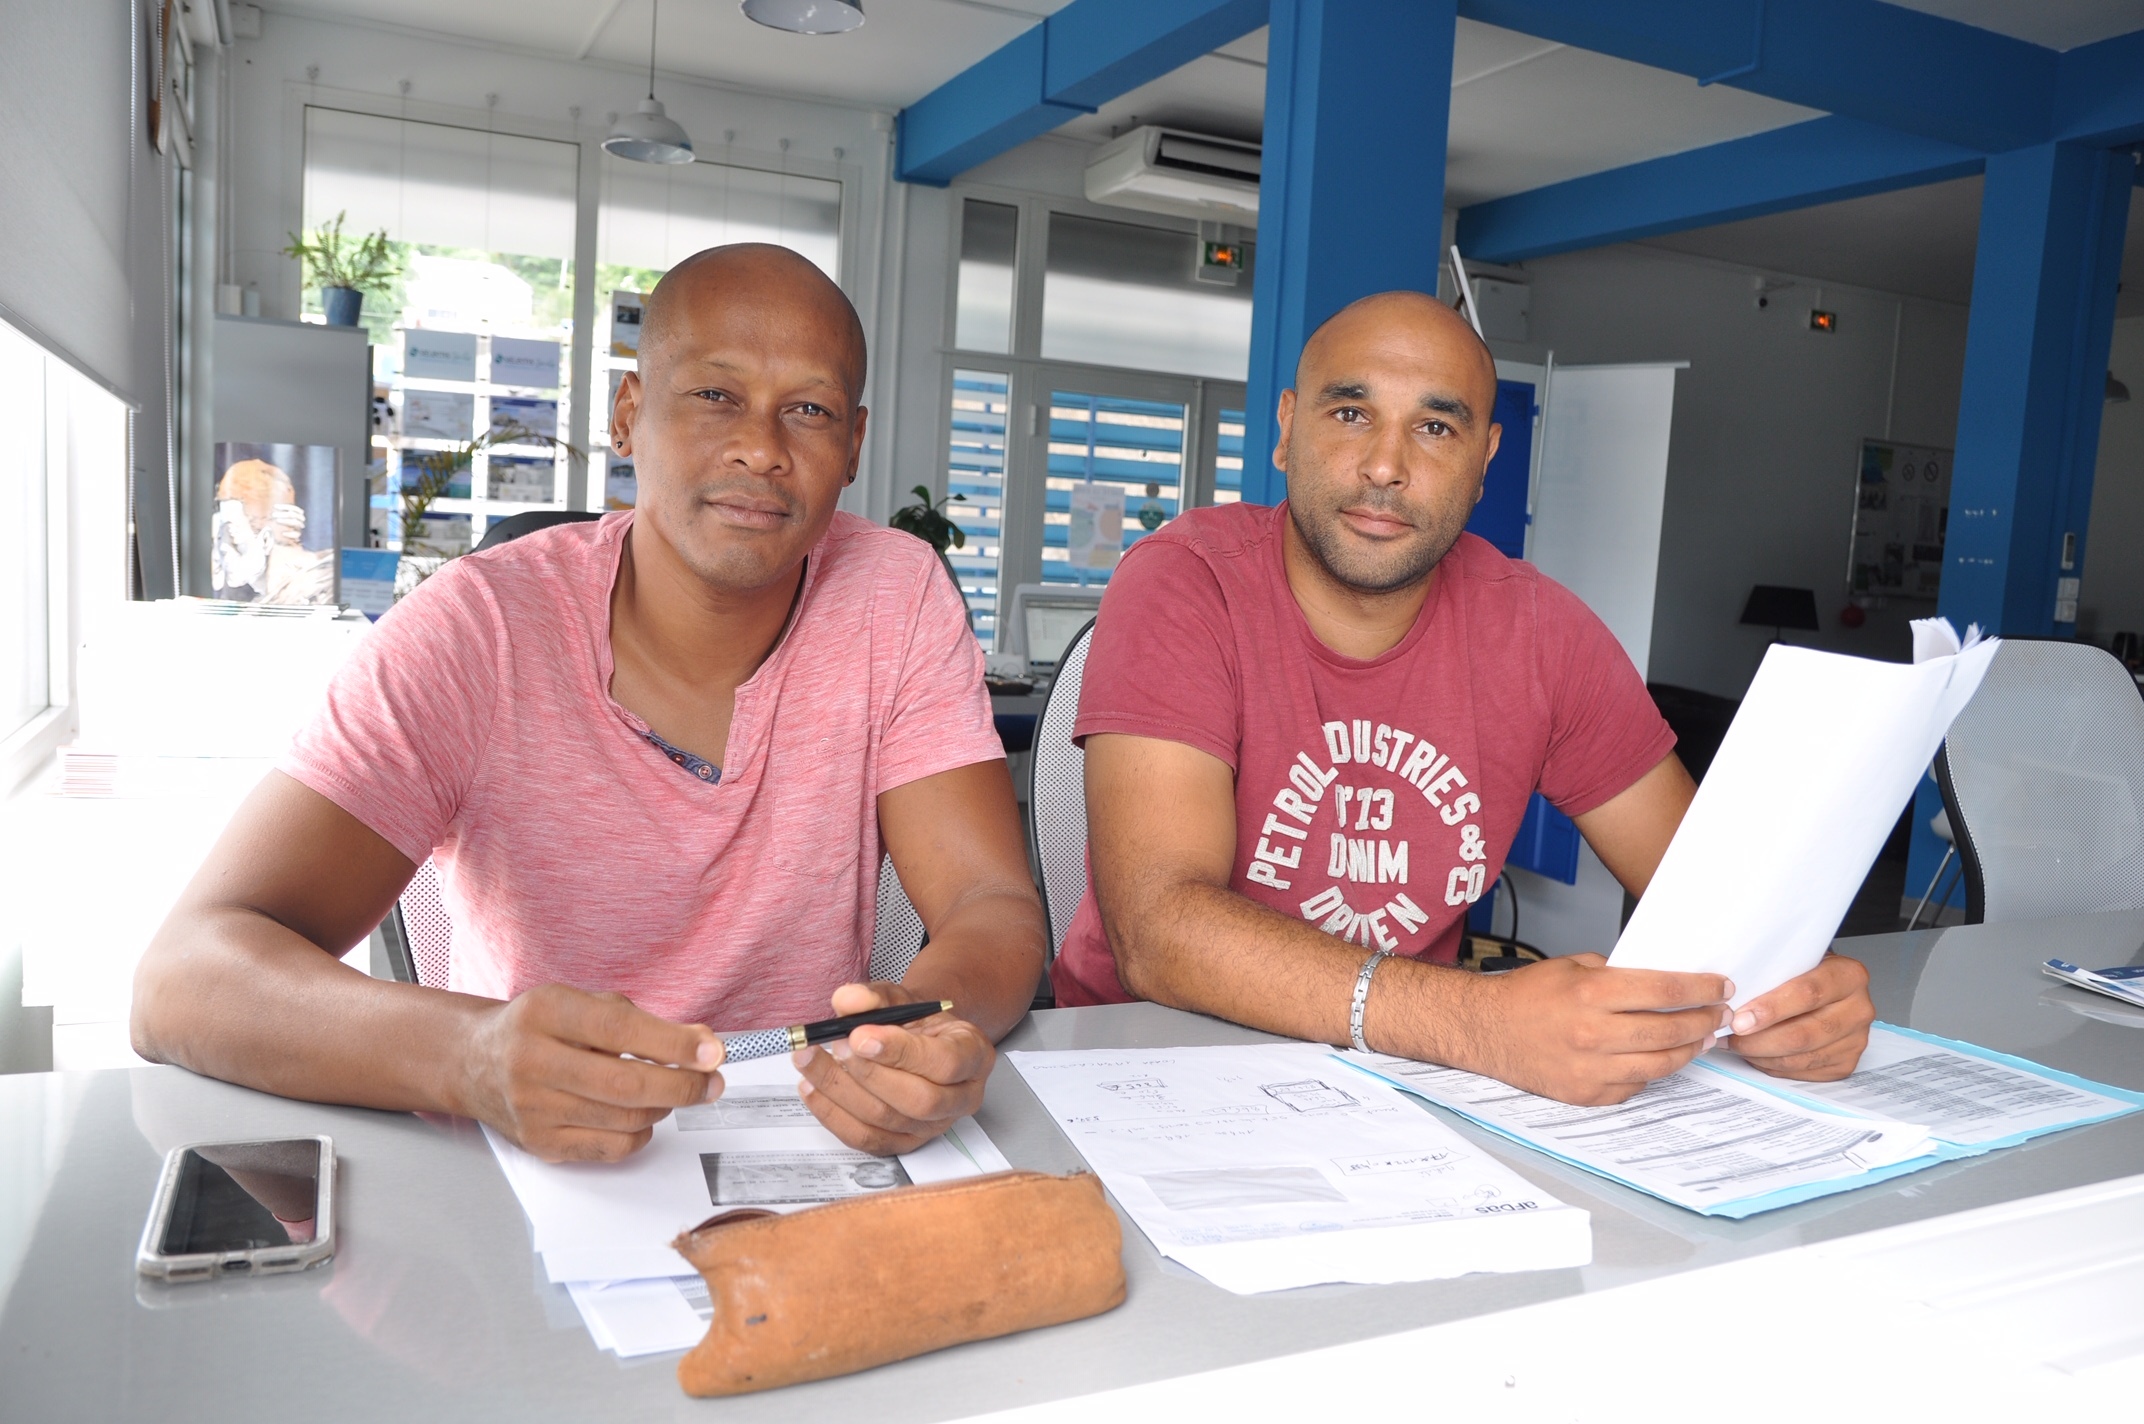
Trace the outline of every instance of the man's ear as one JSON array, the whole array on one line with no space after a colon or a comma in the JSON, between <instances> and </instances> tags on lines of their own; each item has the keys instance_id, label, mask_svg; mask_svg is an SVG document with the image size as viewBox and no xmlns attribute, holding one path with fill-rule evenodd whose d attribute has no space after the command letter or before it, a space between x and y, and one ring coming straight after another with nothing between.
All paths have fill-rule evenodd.
<instances>
[{"instance_id":1,"label":"man's ear","mask_svg":"<svg viewBox=\"0 0 2144 1424\"><path fill-rule=\"evenodd\" d=\"M1501 424L1492 423L1488 432L1487 448L1485 453L1481 480L1477 483L1476 505L1484 497L1486 485L1486 474L1500 448Z\"/></svg>"},{"instance_id":2,"label":"man's ear","mask_svg":"<svg viewBox=\"0 0 2144 1424\"><path fill-rule=\"evenodd\" d=\"M1293 388L1283 389L1279 399L1277 409L1278 432L1276 445L1271 457L1274 467L1287 474L1287 461L1286 454L1290 441L1292 422L1296 401L1296 393Z\"/></svg>"},{"instance_id":3,"label":"man's ear","mask_svg":"<svg viewBox=\"0 0 2144 1424\"><path fill-rule=\"evenodd\" d=\"M857 406L852 443L844 485L853 485L858 475L861 456L864 446L869 411L867 407Z\"/></svg>"},{"instance_id":4,"label":"man's ear","mask_svg":"<svg viewBox=\"0 0 2144 1424\"><path fill-rule=\"evenodd\" d=\"M631 432L636 421L641 393L640 377L636 371L629 371L624 374L615 398L610 423L610 435L613 451L620 455L632 455Z\"/></svg>"}]
</instances>

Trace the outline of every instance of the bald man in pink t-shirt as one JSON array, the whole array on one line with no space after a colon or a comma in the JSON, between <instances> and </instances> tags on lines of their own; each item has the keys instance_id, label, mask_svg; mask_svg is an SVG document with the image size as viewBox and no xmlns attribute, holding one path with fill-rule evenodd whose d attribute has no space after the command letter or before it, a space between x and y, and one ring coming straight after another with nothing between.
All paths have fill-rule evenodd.
<instances>
[{"instance_id":1,"label":"bald man in pink t-shirt","mask_svg":"<svg viewBox=\"0 0 2144 1424\"><path fill-rule=\"evenodd\" d=\"M452 563L388 615L334 681L323 710L240 812L149 948L137 975L132 1039L141 1055L293 1097L476 1116L547 1159L617 1159L643 1145L662 1115L720 1094L721 1030L772 1026L903 1002L951 1000L957 1009L906 1027L872 1027L798 1056L805 1102L843 1140L874 1153L910 1150L979 1105L999 1037L1026 1011L1042 969L1044 928L962 600L927 544L835 510L863 447L864 340L852 307L819 271L786 249L745 245L702 252L665 276L646 306L639 372L624 378L611 420L615 448L636 460L642 501L635 512L543 531ZM337 962L382 918L423 859L440 867L457 937L448 990L377 982ZM866 983L882 845L925 923L929 943L899 984Z\"/></svg>"}]
</instances>

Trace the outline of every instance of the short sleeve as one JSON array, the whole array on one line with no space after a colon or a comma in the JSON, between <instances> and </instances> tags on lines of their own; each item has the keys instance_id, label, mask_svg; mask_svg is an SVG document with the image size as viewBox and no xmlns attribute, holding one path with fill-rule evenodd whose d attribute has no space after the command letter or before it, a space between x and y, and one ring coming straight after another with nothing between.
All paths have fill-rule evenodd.
<instances>
[{"instance_id":1,"label":"short sleeve","mask_svg":"<svg viewBox=\"0 0 2144 1424\"><path fill-rule=\"evenodd\" d=\"M1125 554L1102 600L1084 671L1074 737L1119 733L1179 742L1210 754L1237 770L1241 740L1241 706L1234 637L1225 595L1213 571L1197 553L1180 542L1149 537Z\"/></svg>"},{"instance_id":2,"label":"short sleeve","mask_svg":"<svg viewBox=\"0 0 2144 1424\"><path fill-rule=\"evenodd\" d=\"M877 794L935 774L1004 757L984 681L984 657L970 628L961 594L936 562L925 567L894 688L893 705L879 744Z\"/></svg>"},{"instance_id":3,"label":"short sleeve","mask_svg":"<svg viewBox=\"0 0 2144 1424\"><path fill-rule=\"evenodd\" d=\"M1623 647L1598 616L1571 592L1544 576L1539 582L1537 602L1538 676L1547 697L1550 719L1548 743L1539 785L1540 793L1566 815L1579 816L1602 805L1634 784L1672 751L1676 740Z\"/></svg>"},{"instance_id":4,"label":"short sleeve","mask_svg":"<svg viewBox=\"0 0 2144 1424\"><path fill-rule=\"evenodd\" d=\"M467 795L485 748L498 682L498 634L491 601L480 580L452 562L397 605L364 638L330 683L323 707L295 739L277 768L333 802L385 839L414 864L422 864L441 843Z\"/></svg>"}]
</instances>

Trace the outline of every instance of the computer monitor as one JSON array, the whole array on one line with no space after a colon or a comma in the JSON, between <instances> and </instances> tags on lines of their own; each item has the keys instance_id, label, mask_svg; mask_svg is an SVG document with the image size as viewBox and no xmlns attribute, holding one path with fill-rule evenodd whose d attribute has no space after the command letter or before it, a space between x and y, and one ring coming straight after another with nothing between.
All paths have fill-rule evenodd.
<instances>
[{"instance_id":1,"label":"computer monitor","mask_svg":"<svg viewBox=\"0 0 2144 1424\"><path fill-rule=\"evenodd\" d=\"M1003 651L1021 655L1032 673L1053 673L1067 645L1097 613L1103 589L1069 585L1023 584L1014 589L1012 621L1004 629Z\"/></svg>"}]
</instances>

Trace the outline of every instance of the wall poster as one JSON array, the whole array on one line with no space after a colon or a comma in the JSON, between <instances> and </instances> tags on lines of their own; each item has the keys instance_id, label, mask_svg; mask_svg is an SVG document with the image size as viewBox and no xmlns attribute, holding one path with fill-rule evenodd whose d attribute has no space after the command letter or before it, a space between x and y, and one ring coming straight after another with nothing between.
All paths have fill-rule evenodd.
<instances>
[{"instance_id":1,"label":"wall poster","mask_svg":"<svg viewBox=\"0 0 2144 1424\"><path fill-rule=\"evenodd\" d=\"M1935 600L1939 590L1943 563L1953 451L1866 438L1861 442L1849 571L1850 591L1855 595Z\"/></svg>"},{"instance_id":2,"label":"wall poster","mask_svg":"<svg viewBox=\"0 0 2144 1424\"><path fill-rule=\"evenodd\" d=\"M216 501L211 530L212 595L217 599L278 604L330 604L335 601L339 449L329 445L223 442L215 445Z\"/></svg>"}]
</instances>

